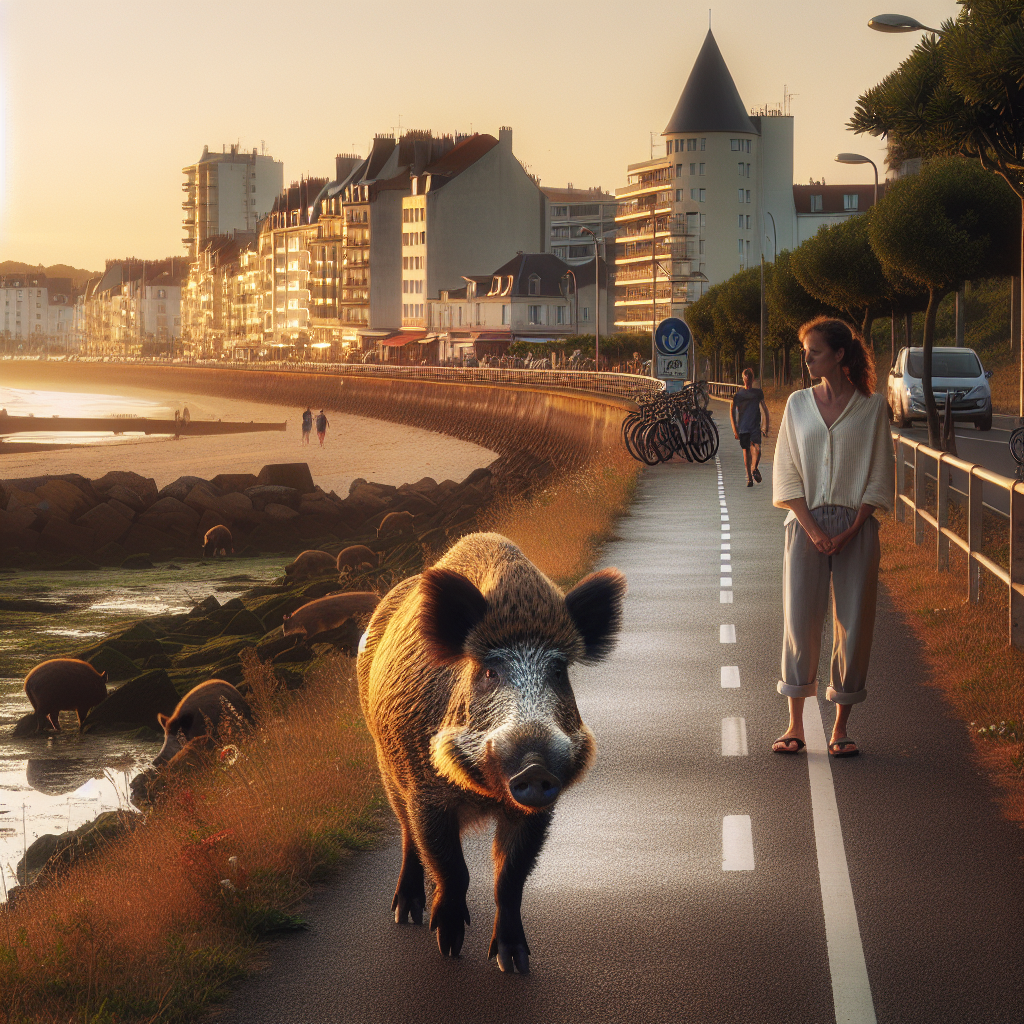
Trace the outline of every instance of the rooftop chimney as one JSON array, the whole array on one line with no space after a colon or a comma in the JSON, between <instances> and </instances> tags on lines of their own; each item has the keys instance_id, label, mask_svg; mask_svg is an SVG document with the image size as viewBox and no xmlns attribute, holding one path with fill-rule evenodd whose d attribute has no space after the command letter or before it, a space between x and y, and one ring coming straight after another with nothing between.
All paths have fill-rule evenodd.
<instances>
[{"instance_id":1,"label":"rooftop chimney","mask_svg":"<svg viewBox=\"0 0 1024 1024\"><path fill-rule=\"evenodd\" d=\"M511 152L512 146L512 131L511 127L503 126L499 128L499 137L498 135L499 144L506 145Z\"/></svg>"}]
</instances>

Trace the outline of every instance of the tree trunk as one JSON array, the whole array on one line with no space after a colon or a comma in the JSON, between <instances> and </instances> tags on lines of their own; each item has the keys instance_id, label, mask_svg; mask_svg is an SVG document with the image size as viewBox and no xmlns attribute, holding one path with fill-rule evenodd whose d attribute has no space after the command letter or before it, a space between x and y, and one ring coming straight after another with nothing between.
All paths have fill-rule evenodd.
<instances>
[{"instance_id":1,"label":"tree trunk","mask_svg":"<svg viewBox=\"0 0 1024 1024\"><path fill-rule=\"evenodd\" d=\"M914 314L912 313L905 313L905 346L909 349L912 345L913 326Z\"/></svg>"},{"instance_id":2,"label":"tree trunk","mask_svg":"<svg viewBox=\"0 0 1024 1024\"><path fill-rule=\"evenodd\" d=\"M890 372L895 365L896 359L896 315L894 310L893 310L890 317L891 323L891 340L890 363Z\"/></svg>"},{"instance_id":3,"label":"tree trunk","mask_svg":"<svg viewBox=\"0 0 1024 1024\"><path fill-rule=\"evenodd\" d=\"M937 309L944 295L940 290L930 289L928 306L925 315L923 345L922 387L925 402L928 431L928 446L936 450L943 451L938 414L932 384L933 342Z\"/></svg>"},{"instance_id":4,"label":"tree trunk","mask_svg":"<svg viewBox=\"0 0 1024 1024\"><path fill-rule=\"evenodd\" d=\"M861 328L862 337L865 347L873 356L874 352L871 334L873 325L874 315L869 307L865 312Z\"/></svg>"}]
</instances>

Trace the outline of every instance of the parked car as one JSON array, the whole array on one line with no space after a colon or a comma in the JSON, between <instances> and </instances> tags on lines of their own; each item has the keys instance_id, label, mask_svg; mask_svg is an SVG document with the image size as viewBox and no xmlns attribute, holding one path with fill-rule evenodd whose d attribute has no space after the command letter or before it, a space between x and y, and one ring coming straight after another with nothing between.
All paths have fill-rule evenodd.
<instances>
[{"instance_id":1,"label":"parked car","mask_svg":"<svg viewBox=\"0 0 1024 1024\"><path fill-rule=\"evenodd\" d=\"M934 347L932 353L932 386L940 417L944 416L944 409L947 393L952 392L952 413L954 420L970 420L979 430L986 431L992 428L992 405L989 381L993 371L985 371L979 358L972 348ZM894 424L907 427L915 420L924 420L926 416L922 384L923 368L923 348L902 348L888 377L887 399Z\"/></svg>"}]
</instances>

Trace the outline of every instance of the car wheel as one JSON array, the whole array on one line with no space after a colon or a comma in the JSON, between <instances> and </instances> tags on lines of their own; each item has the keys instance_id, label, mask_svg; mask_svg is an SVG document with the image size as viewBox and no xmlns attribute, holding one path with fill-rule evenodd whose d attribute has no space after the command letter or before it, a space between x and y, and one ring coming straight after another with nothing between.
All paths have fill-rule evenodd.
<instances>
[{"instance_id":1,"label":"car wheel","mask_svg":"<svg viewBox=\"0 0 1024 1024\"><path fill-rule=\"evenodd\" d=\"M977 429L981 431L988 431L992 429L993 420L991 412L984 416L979 418L974 421Z\"/></svg>"}]
</instances>

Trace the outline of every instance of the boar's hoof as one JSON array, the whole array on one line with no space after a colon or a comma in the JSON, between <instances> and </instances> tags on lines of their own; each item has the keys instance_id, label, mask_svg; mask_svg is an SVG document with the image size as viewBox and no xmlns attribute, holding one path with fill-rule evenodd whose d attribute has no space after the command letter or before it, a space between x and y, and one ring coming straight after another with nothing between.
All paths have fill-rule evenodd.
<instances>
[{"instance_id":1,"label":"boar's hoof","mask_svg":"<svg viewBox=\"0 0 1024 1024\"><path fill-rule=\"evenodd\" d=\"M443 956L459 957L464 940L465 925L470 923L468 909L463 898L460 907L445 903L436 903L433 908L430 921L430 930L436 930L439 949Z\"/></svg>"},{"instance_id":2,"label":"boar's hoof","mask_svg":"<svg viewBox=\"0 0 1024 1024\"><path fill-rule=\"evenodd\" d=\"M518 915L503 914L500 909L495 919L494 929L488 953L488 959L496 957L501 972L510 973L517 971L522 974L529 974L529 960L530 950Z\"/></svg>"},{"instance_id":3,"label":"boar's hoof","mask_svg":"<svg viewBox=\"0 0 1024 1024\"><path fill-rule=\"evenodd\" d=\"M529 949L524 945L507 945L503 943L498 943L495 951L489 955L494 956L496 951L498 966L503 973L513 973L517 971L521 974L529 974Z\"/></svg>"},{"instance_id":4,"label":"boar's hoof","mask_svg":"<svg viewBox=\"0 0 1024 1024\"><path fill-rule=\"evenodd\" d=\"M541 808L549 806L557 799L562 787L558 779L539 765L532 765L511 778L508 783L510 792L514 800L521 805L532 808Z\"/></svg>"},{"instance_id":5,"label":"boar's hoof","mask_svg":"<svg viewBox=\"0 0 1024 1024\"><path fill-rule=\"evenodd\" d=\"M409 896L401 892L396 892L392 906L397 924L408 924L410 916L414 925L423 925L423 913L425 905L425 894Z\"/></svg>"}]
</instances>

